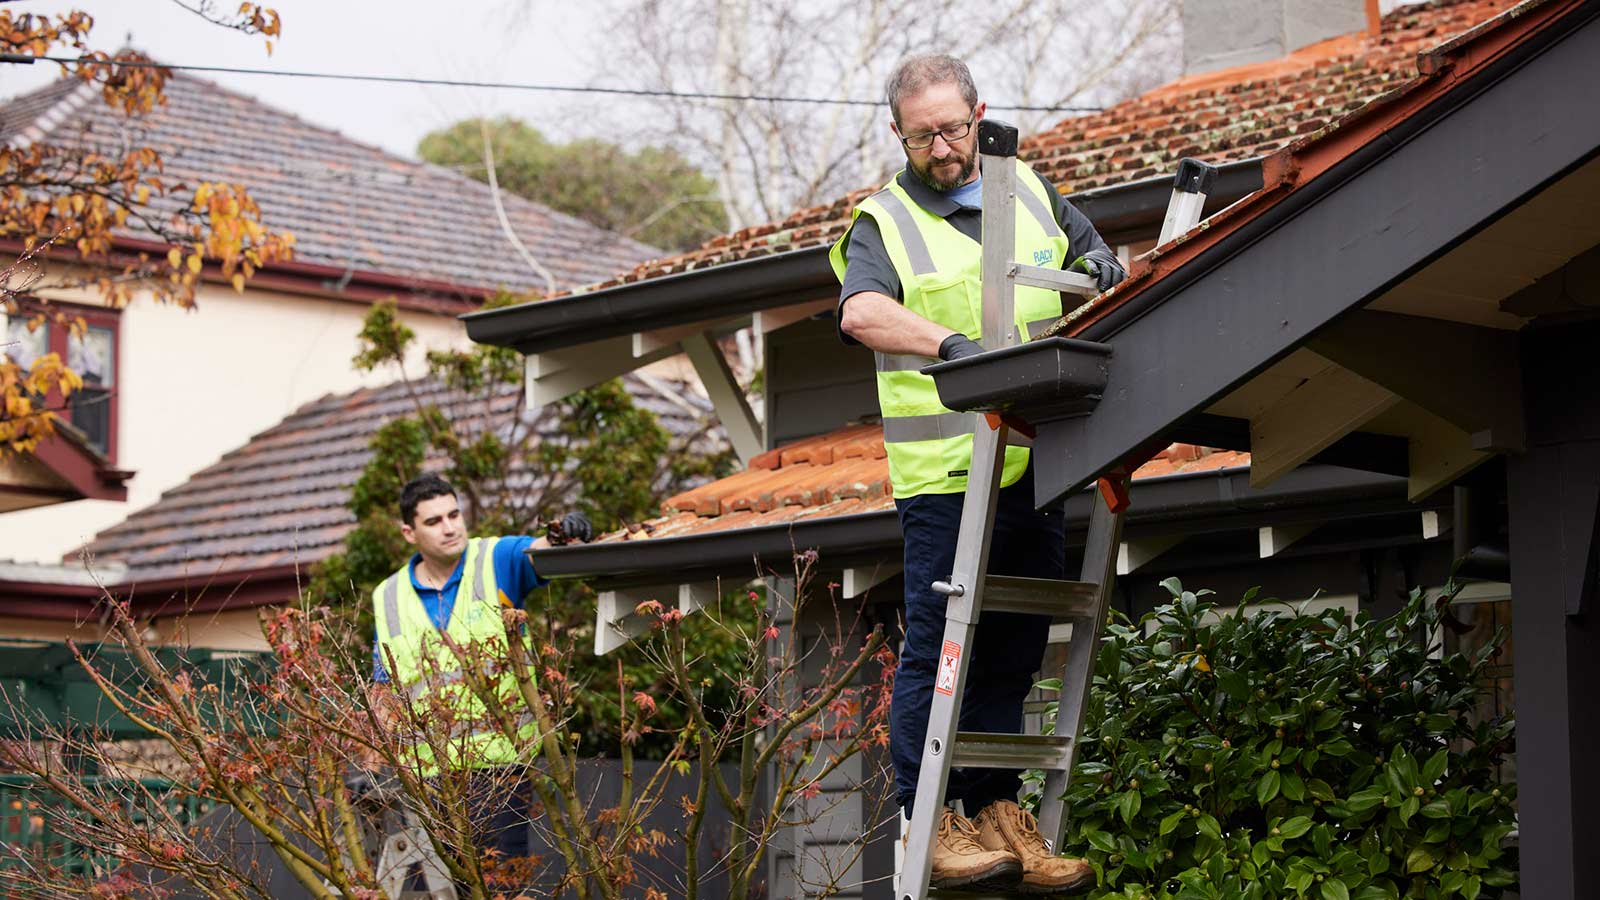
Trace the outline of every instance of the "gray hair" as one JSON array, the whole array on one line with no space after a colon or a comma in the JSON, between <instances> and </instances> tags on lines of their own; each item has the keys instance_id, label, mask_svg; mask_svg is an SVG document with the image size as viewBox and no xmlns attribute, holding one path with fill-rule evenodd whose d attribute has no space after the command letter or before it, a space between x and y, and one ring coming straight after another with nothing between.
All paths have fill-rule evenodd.
<instances>
[{"instance_id":1,"label":"gray hair","mask_svg":"<svg viewBox=\"0 0 1600 900\"><path fill-rule=\"evenodd\" d=\"M900 123L900 103L902 98L935 84L955 84L969 107L975 107L978 101L977 91L969 69L960 59L944 54L920 54L907 57L898 64L886 83L886 98L896 123Z\"/></svg>"}]
</instances>

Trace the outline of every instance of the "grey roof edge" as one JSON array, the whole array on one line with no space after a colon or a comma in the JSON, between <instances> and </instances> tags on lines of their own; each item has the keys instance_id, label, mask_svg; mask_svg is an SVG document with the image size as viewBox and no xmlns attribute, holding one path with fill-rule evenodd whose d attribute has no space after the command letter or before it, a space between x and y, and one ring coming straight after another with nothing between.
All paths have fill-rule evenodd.
<instances>
[{"instance_id":1,"label":"grey roof edge","mask_svg":"<svg viewBox=\"0 0 1600 900\"><path fill-rule=\"evenodd\" d=\"M756 577L769 569L786 570L794 553L814 548L822 554L821 563L830 568L881 558L885 552L897 552L901 541L897 513L892 510L673 537L556 547L529 551L536 570L546 578L595 578L609 586L690 582L734 574ZM1306 520L1309 512L1318 520L1421 511L1448 504L1448 496L1419 504L1407 503L1405 478L1327 465L1308 465L1292 471L1267 488L1251 489L1248 466L1139 479L1133 485L1128 527L1151 533L1220 531ZM1086 529L1093 497L1086 490L1067 498L1066 513L1069 533ZM1206 525L1197 531L1194 525L1204 518Z\"/></svg>"},{"instance_id":2,"label":"grey roof edge","mask_svg":"<svg viewBox=\"0 0 1600 900\"><path fill-rule=\"evenodd\" d=\"M475 342L512 347L525 353L553 350L644 330L722 319L738 314L816 299L818 291L835 291L837 282L827 261L827 245L812 247L662 276L565 297L462 315L469 337ZM1170 198L1172 177L1165 175L1066 195L1094 223L1104 236L1160 223ZM1262 184L1260 158L1224 164L1205 206L1208 214L1258 190Z\"/></svg>"},{"instance_id":3,"label":"grey roof edge","mask_svg":"<svg viewBox=\"0 0 1600 900\"><path fill-rule=\"evenodd\" d=\"M476 342L511 347L525 353L557 349L650 329L721 319L740 314L815 299L819 290L836 289L837 282L828 263L825 245L638 281L585 293L462 315L469 337Z\"/></svg>"}]
</instances>

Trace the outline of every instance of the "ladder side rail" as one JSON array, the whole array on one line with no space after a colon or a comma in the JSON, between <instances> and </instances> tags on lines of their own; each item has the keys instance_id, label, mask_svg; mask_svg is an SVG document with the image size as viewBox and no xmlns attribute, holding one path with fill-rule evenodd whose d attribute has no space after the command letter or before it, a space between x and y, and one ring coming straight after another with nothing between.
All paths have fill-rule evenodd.
<instances>
[{"instance_id":1,"label":"ladder side rail","mask_svg":"<svg viewBox=\"0 0 1600 900\"><path fill-rule=\"evenodd\" d=\"M1014 323L1015 286L1013 280L1016 265L1015 252L1016 169L1013 148L1009 155L982 154L979 161L982 180L981 286L982 306L982 343L987 351L1014 345L1018 339ZM1014 149L1017 132L1008 126L1000 126L1009 131L1010 143ZM984 129L979 133L986 137L992 129Z\"/></svg>"},{"instance_id":2,"label":"ladder side rail","mask_svg":"<svg viewBox=\"0 0 1600 900\"><path fill-rule=\"evenodd\" d=\"M970 653L970 645L981 610L981 596L1004 461L1008 427L989 428L984 417L974 413L974 441L950 583L936 585L948 598L945 629L900 881L902 900L923 900L928 894L934 833L947 789ZM980 342L990 351L1018 342L1014 325L1015 183L1016 128L986 120L978 124L982 206L981 261L982 333ZM953 682L941 687L940 680L952 643L957 650L953 662Z\"/></svg>"},{"instance_id":3,"label":"ladder side rail","mask_svg":"<svg viewBox=\"0 0 1600 900\"><path fill-rule=\"evenodd\" d=\"M1116 576L1116 557L1124 516L1123 512L1112 512L1101 492L1094 490L1094 506L1086 539L1080 580L1098 585L1096 602L1091 616L1073 621L1073 633L1067 649L1067 659L1058 696L1056 735L1071 737L1065 767L1047 772L1040 804L1039 831L1054 849L1060 846L1066 824L1062 798L1069 787L1078 749L1083 717L1092 683L1094 666Z\"/></svg>"},{"instance_id":4,"label":"ladder side rail","mask_svg":"<svg viewBox=\"0 0 1600 900\"><path fill-rule=\"evenodd\" d=\"M934 834L944 802L959 723L959 711L971 654L970 647L981 610L982 575L987 566L993 523L1004 459L1006 426L991 430L980 418L974 436L973 459L964 500L954 565L949 588L945 630L929 716L900 882L902 900L922 900L927 897ZM953 681L941 690L941 680L952 643L956 649L953 660Z\"/></svg>"}]
</instances>

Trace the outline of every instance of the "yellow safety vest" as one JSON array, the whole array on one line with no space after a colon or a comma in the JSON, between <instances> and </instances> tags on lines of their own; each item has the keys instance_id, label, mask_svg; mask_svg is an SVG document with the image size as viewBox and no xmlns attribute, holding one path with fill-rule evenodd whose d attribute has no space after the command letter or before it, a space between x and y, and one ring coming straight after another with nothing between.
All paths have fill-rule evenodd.
<instances>
[{"instance_id":1,"label":"yellow safety vest","mask_svg":"<svg viewBox=\"0 0 1600 900\"><path fill-rule=\"evenodd\" d=\"M489 720L485 703L464 684L461 660L440 638L413 585L409 564L380 584L372 594L382 663L390 668L391 685L420 710L426 710L426 699L438 691L455 717L455 727L449 729L444 764L451 768L486 768L525 763L535 752L536 730L520 694L506 654L506 637L493 563L494 538L472 538L467 543L456 601L445 632L459 647L477 646L486 663L500 668L496 692L505 708L517 711L519 724L518 741L512 742ZM440 772L432 746L420 740L411 749L421 774L428 778Z\"/></svg>"},{"instance_id":2,"label":"yellow safety vest","mask_svg":"<svg viewBox=\"0 0 1600 900\"><path fill-rule=\"evenodd\" d=\"M878 227L902 286L904 306L909 310L977 340L982 340L981 245L957 230L942 217L922 209L895 179L856 206L852 218L870 215ZM876 353L876 380L894 497L964 492L971 462L974 415L950 411L940 403L934 381L917 370L938 360L919 356ZM1031 265L1062 267L1069 261L1067 238L1053 215L1051 199L1040 179L1018 160L1015 259ZM1059 292L1020 286L1015 289L1015 323L1024 341L1064 315ZM1028 448L1008 446L1001 485L1015 484L1027 468ZM848 233L833 245L829 258L838 279L844 281Z\"/></svg>"}]
</instances>

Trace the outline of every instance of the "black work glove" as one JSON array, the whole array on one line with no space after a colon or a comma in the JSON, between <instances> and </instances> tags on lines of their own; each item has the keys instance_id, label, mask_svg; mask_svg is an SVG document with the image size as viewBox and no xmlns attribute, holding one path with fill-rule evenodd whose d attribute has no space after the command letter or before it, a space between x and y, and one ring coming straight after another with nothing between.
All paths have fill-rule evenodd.
<instances>
[{"instance_id":1,"label":"black work glove","mask_svg":"<svg viewBox=\"0 0 1600 900\"><path fill-rule=\"evenodd\" d=\"M969 357L985 352L982 345L961 333L957 332L949 336L941 342L938 351L938 355L941 360L951 361Z\"/></svg>"},{"instance_id":2,"label":"black work glove","mask_svg":"<svg viewBox=\"0 0 1600 900\"><path fill-rule=\"evenodd\" d=\"M1128 276L1113 252L1105 247L1090 251L1077 259L1069 266L1069 270L1081 272L1096 279L1098 290L1102 292L1108 291Z\"/></svg>"},{"instance_id":3,"label":"black work glove","mask_svg":"<svg viewBox=\"0 0 1600 900\"><path fill-rule=\"evenodd\" d=\"M565 513L559 521L551 524L547 534L548 541L553 545L562 545L573 541L588 542L593 536L593 525L586 515L578 511Z\"/></svg>"}]
</instances>

